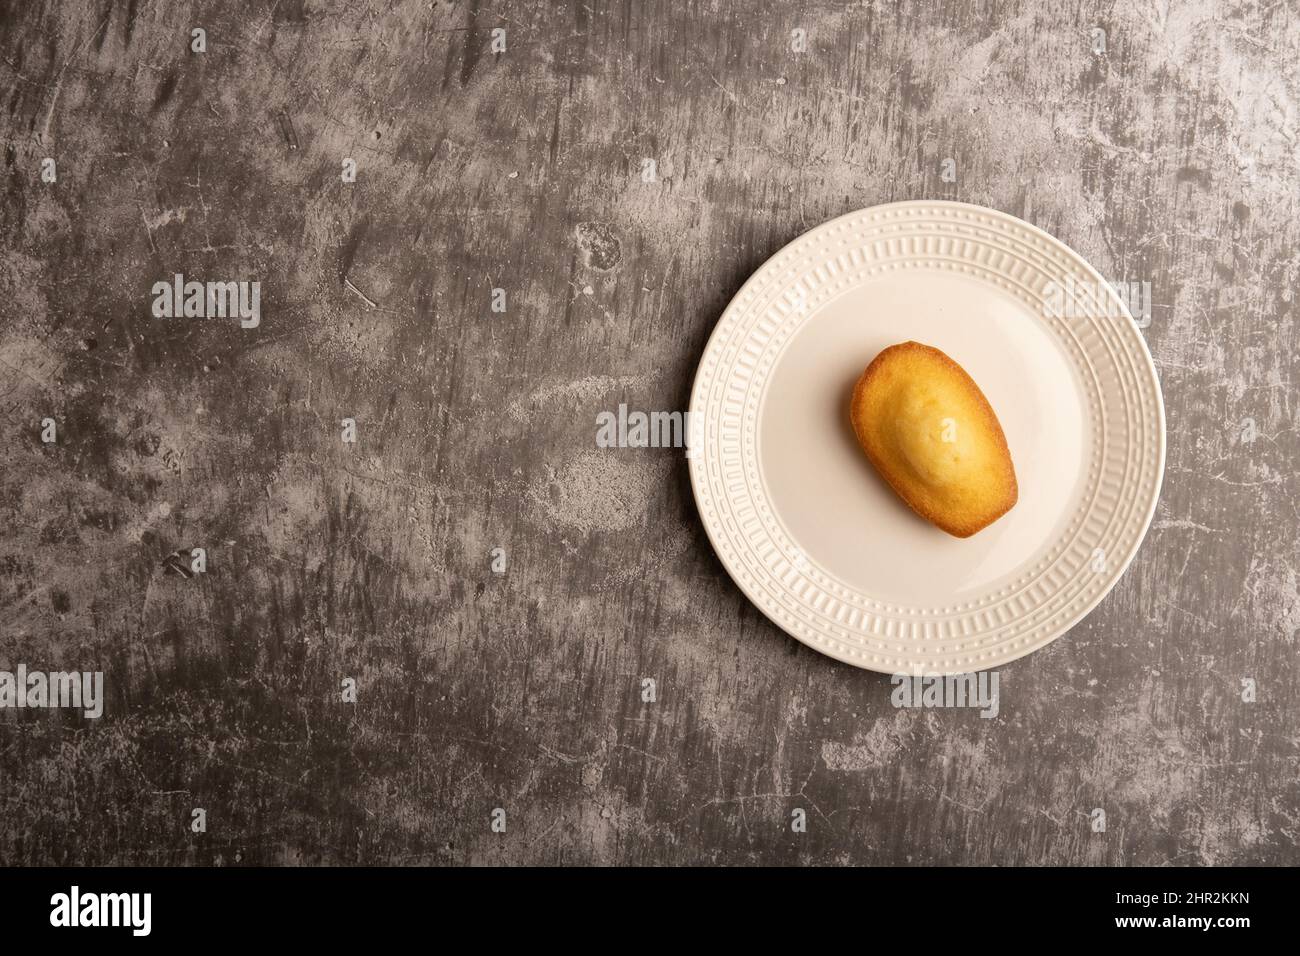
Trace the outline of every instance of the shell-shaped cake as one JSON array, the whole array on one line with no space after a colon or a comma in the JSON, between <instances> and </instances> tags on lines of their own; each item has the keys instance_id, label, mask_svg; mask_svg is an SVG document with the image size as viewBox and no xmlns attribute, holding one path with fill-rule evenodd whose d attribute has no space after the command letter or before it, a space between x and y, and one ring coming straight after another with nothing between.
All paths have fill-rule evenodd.
<instances>
[{"instance_id":1,"label":"shell-shaped cake","mask_svg":"<svg viewBox=\"0 0 1300 956\"><path fill-rule=\"evenodd\" d=\"M979 387L960 365L936 348L910 341L885 348L863 372L852 395L850 418L859 443L876 470L911 509L947 533L960 538L970 537L998 519L1015 505L1019 494L1012 458L999 420Z\"/></svg>"}]
</instances>

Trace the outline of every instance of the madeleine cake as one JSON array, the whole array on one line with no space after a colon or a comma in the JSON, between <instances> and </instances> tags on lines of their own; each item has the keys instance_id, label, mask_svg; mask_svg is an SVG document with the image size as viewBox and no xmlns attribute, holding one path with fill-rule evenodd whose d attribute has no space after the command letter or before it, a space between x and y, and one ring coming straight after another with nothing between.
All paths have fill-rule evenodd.
<instances>
[{"instance_id":1,"label":"madeleine cake","mask_svg":"<svg viewBox=\"0 0 1300 956\"><path fill-rule=\"evenodd\" d=\"M849 416L859 443L876 470L909 507L947 533L965 539L1000 518L1018 502L1018 488L1012 460L999 420L981 390L960 365L937 348L910 341L885 348L868 366L854 387Z\"/></svg>"}]
</instances>

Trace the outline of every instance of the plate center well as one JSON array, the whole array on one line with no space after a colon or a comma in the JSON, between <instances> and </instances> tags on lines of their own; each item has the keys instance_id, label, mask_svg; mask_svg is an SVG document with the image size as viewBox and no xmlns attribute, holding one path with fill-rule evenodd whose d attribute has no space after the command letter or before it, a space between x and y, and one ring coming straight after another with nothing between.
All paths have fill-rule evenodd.
<instances>
[{"instance_id":1,"label":"plate center well","mask_svg":"<svg viewBox=\"0 0 1300 956\"><path fill-rule=\"evenodd\" d=\"M1041 316L1005 291L976 278L914 268L873 278L820 307L799 329L776 364L759 411L758 452L763 481L777 517L809 560L846 584L879 601L933 610L967 600L1015 580L1052 549L1080 506L1091 458L1091 436L1079 374ZM877 474L858 445L847 416L852 388L869 362L885 347L911 339L940 349L965 368L985 394L1003 426L1017 474L1020 500L1008 514L969 539L953 538L914 514Z\"/></svg>"}]
</instances>

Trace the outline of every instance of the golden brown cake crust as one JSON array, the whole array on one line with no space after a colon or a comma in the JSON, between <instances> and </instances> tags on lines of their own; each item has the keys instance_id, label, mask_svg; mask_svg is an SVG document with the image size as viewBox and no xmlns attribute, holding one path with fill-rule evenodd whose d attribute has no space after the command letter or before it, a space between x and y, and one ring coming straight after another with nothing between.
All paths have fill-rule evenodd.
<instances>
[{"instance_id":1,"label":"golden brown cake crust","mask_svg":"<svg viewBox=\"0 0 1300 956\"><path fill-rule=\"evenodd\" d=\"M962 538L975 534L1005 514L1018 501L1018 489L1013 462L998 418L981 390L965 370L941 350L911 340L885 349L868 366L854 387L849 416L859 443L879 474L911 509L947 533ZM951 421L951 428L962 437L946 448L934 442L933 429Z\"/></svg>"}]
</instances>

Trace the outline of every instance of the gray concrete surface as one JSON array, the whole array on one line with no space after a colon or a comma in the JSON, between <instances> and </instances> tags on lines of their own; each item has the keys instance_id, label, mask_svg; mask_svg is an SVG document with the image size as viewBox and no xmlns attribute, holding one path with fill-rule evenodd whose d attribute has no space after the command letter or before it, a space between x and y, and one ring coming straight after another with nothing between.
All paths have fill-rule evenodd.
<instances>
[{"instance_id":1,"label":"gray concrete surface","mask_svg":"<svg viewBox=\"0 0 1300 956\"><path fill-rule=\"evenodd\" d=\"M772 863L1223 864L1300 862L1296 421L1300 15L1290 3L622 2L216 2L0 1L3 162L0 250L0 666L104 671L108 699L101 719L32 710L0 712L0 863ZM799 647L749 606L714 558L695 515L683 456L673 450L596 448L595 415L614 408L682 409L707 334L738 285L779 246L829 217L884 201L928 197L980 202L1032 221L1081 251L1109 278L1151 282L1150 346L1162 376L1170 426L1164 497L1137 562L1097 611L1056 644L1001 670L1001 716L891 708L888 678L846 668ZM153 318L151 287L174 276L261 282L261 322ZM194 547L207 549L207 573L181 573Z\"/></svg>"}]
</instances>

